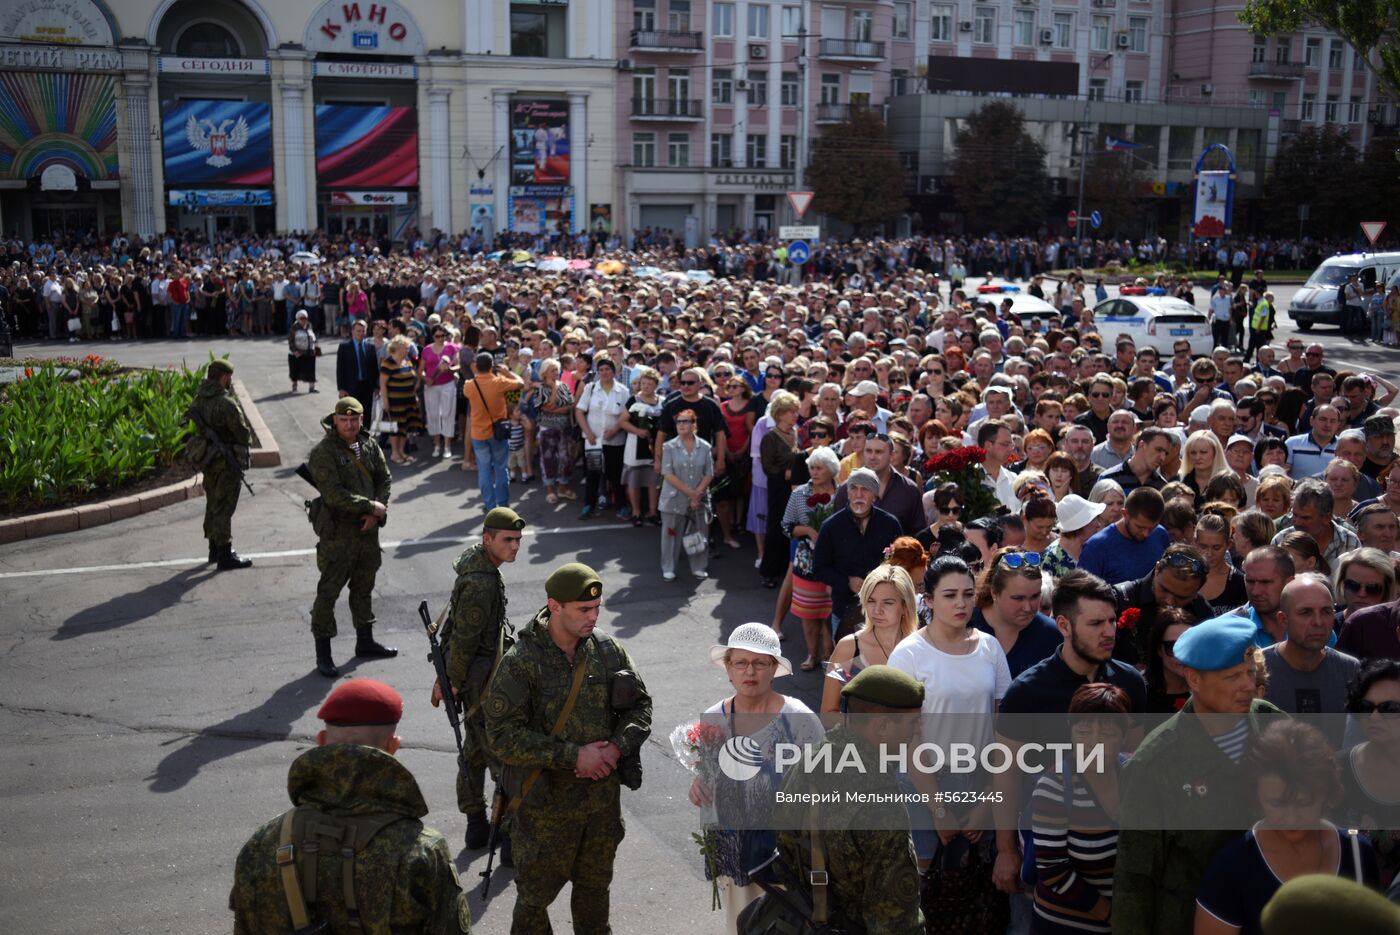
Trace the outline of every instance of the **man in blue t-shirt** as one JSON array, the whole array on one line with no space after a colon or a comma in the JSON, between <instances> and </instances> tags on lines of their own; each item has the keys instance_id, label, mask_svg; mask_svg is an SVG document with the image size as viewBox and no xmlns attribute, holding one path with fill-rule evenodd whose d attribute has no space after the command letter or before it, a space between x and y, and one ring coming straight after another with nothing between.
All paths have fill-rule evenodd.
<instances>
[{"instance_id":1,"label":"man in blue t-shirt","mask_svg":"<svg viewBox=\"0 0 1400 935\"><path fill-rule=\"evenodd\" d=\"M1158 490L1144 486L1133 490L1126 499L1123 516L1116 522L1092 536L1084 546L1077 566L1114 585L1138 579L1147 575L1166 551L1171 539L1167 530L1159 524L1166 506Z\"/></svg>"}]
</instances>

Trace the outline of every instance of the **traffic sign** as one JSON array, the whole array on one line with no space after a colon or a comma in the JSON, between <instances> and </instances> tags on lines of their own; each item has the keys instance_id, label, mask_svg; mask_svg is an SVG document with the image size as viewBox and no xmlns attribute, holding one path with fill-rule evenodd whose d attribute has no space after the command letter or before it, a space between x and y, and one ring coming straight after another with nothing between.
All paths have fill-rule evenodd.
<instances>
[{"instance_id":1,"label":"traffic sign","mask_svg":"<svg viewBox=\"0 0 1400 935\"><path fill-rule=\"evenodd\" d=\"M1072 208L1067 215L1067 224L1071 227L1077 227L1079 219L1077 212Z\"/></svg>"},{"instance_id":2,"label":"traffic sign","mask_svg":"<svg viewBox=\"0 0 1400 935\"><path fill-rule=\"evenodd\" d=\"M794 219L801 220L814 197L814 193L810 191L794 191L787 193L787 198L794 211Z\"/></svg>"},{"instance_id":3,"label":"traffic sign","mask_svg":"<svg viewBox=\"0 0 1400 935\"><path fill-rule=\"evenodd\" d=\"M796 240L788 245L788 260L795 265L802 265L808 262L810 258L810 248L807 242L803 240Z\"/></svg>"},{"instance_id":4,"label":"traffic sign","mask_svg":"<svg viewBox=\"0 0 1400 935\"><path fill-rule=\"evenodd\" d=\"M1102 218L1099 211L1096 210L1091 213L1090 222L1093 229L1099 229L1102 222Z\"/></svg>"},{"instance_id":5,"label":"traffic sign","mask_svg":"<svg viewBox=\"0 0 1400 935\"><path fill-rule=\"evenodd\" d=\"M820 238L820 227L816 225L785 225L779 227L779 238L783 240L812 240Z\"/></svg>"},{"instance_id":6,"label":"traffic sign","mask_svg":"<svg viewBox=\"0 0 1400 935\"><path fill-rule=\"evenodd\" d=\"M1386 221L1362 221L1360 225L1370 244L1374 245L1382 232L1386 226Z\"/></svg>"}]
</instances>

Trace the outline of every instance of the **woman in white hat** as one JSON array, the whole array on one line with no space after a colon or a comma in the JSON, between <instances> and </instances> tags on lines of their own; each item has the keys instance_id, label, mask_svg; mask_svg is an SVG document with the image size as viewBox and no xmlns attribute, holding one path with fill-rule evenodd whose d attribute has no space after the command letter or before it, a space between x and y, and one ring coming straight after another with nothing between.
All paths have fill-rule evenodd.
<instances>
[{"instance_id":1,"label":"woman in white hat","mask_svg":"<svg viewBox=\"0 0 1400 935\"><path fill-rule=\"evenodd\" d=\"M1060 532L1059 537L1046 548L1042 556L1042 570L1054 578L1062 577L1075 568L1083 548L1089 537L1102 528L1101 517L1106 509L1105 503L1093 503L1075 494L1070 494L1061 499L1056 506L1056 514Z\"/></svg>"},{"instance_id":2,"label":"woman in white hat","mask_svg":"<svg viewBox=\"0 0 1400 935\"><path fill-rule=\"evenodd\" d=\"M792 674L792 664L782 656L778 633L769 626L756 622L740 625L731 633L726 644L714 644L709 651L710 661L725 670L734 693L706 711L704 721L723 723L728 737L748 737L753 743L743 752L752 752L754 762L762 761L758 774L741 782L729 779L722 771L716 773L713 788L698 776L693 780L689 794L692 805L716 812L717 824L713 831L716 856L715 871L719 877L728 933L737 933L738 913L763 892L757 884L750 882L747 872L768 859L777 843L774 831L736 830L726 827L725 815L743 814L743 824L752 829L759 810L770 813L781 778L774 765L777 743L818 744L824 733L819 719L803 702L773 690L774 678Z\"/></svg>"}]
</instances>

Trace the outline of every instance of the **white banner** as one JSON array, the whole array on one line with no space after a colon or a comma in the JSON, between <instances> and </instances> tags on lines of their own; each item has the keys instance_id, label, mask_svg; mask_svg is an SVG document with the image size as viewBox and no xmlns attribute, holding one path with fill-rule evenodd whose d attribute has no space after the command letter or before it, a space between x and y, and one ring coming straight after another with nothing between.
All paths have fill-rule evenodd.
<instances>
[{"instance_id":1,"label":"white banner","mask_svg":"<svg viewBox=\"0 0 1400 935\"><path fill-rule=\"evenodd\" d=\"M314 74L318 77L337 77L400 80L417 80L417 66L413 64L395 63L326 61L316 61L314 65Z\"/></svg>"},{"instance_id":2,"label":"white banner","mask_svg":"<svg viewBox=\"0 0 1400 935\"><path fill-rule=\"evenodd\" d=\"M161 56L158 61L159 72L167 74L209 75L266 75L270 73L270 62L264 59L212 58L167 56Z\"/></svg>"},{"instance_id":3,"label":"white banner","mask_svg":"<svg viewBox=\"0 0 1400 935\"><path fill-rule=\"evenodd\" d=\"M403 191L331 191L331 205L360 205L369 206L392 205L408 205L408 193Z\"/></svg>"}]
</instances>

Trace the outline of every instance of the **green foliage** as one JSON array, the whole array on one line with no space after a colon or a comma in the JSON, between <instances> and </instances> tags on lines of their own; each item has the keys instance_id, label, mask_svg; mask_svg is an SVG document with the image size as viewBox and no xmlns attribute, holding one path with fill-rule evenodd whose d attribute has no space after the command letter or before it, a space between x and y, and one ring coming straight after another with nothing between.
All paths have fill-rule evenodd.
<instances>
[{"instance_id":1,"label":"green foliage","mask_svg":"<svg viewBox=\"0 0 1400 935\"><path fill-rule=\"evenodd\" d=\"M1357 237L1357 223L1373 214L1375 219L1396 223L1396 205L1400 203L1400 181L1386 141L1374 141L1364 155L1357 152L1343 130L1329 126L1305 128L1281 145L1265 183L1261 205L1264 215L1263 229L1281 232L1299 230L1298 205L1309 205L1309 219L1302 225L1305 235Z\"/></svg>"},{"instance_id":2,"label":"green foliage","mask_svg":"<svg viewBox=\"0 0 1400 935\"><path fill-rule=\"evenodd\" d=\"M1143 228L1143 200L1139 192L1146 177L1137 169L1132 152L1105 152L1100 145L1099 151L1087 154L1088 163L1086 167L1084 209L1086 217L1097 210L1103 218L1103 230L1093 230L1085 221L1084 228L1085 237L1114 238L1127 235L1139 236Z\"/></svg>"},{"instance_id":3,"label":"green foliage","mask_svg":"<svg viewBox=\"0 0 1400 935\"><path fill-rule=\"evenodd\" d=\"M184 418L203 373L186 370L145 370L117 373L117 364L89 358L76 361L25 361L25 378L0 390L0 502L8 513L54 507L99 493L112 492L170 466L183 451L191 428ZM59 363L80 371L80 378L64 380Z\"/></svg>"},{"instance_id":4,"label":"green foliage","mask_svg":"<svg viewBox=\"0 0 1400 935\"><path fill-rule=\"evenodd\" d=\"M993 231L1006 235L1035 232L1043 226L1048 204L1050 185L1045 165L1046 150L1025 128L1024 116L1013 104L994 100L967 117L966 126L957 133L955 153L949 165L957 207L964 213L968 231L978 233Z\"/></svg>"},{"instance_id":5,"label":"green foliage","mask_svg":"<svg viewBox=\"0 0 1400 935\"><path fill-rule=\"evenodd\" d=\"M1400 98L1400 0L1247 0L1238 18L1257 34L1268 34L1295 32L1305 25L1316 24L1337 33L1366 58L1369 67L1376 71L1382 87L1391 98Z\"/></svg>"},{"instance_id":6,"label":"green foliage","mask_svg":"<svg viewBox=\"0 0 1400 935\"><path fill-rule=\"evenodd\" d=\"M890 140L887 128L877 111L866 108L853 108L848 120L838 125L827 127L814 145L806 179L814 192L813 209L852 226L858 234L867 234L898 218L906 209L907 203L904 194L904 168Z\"/></svg>"}]
</instances>

